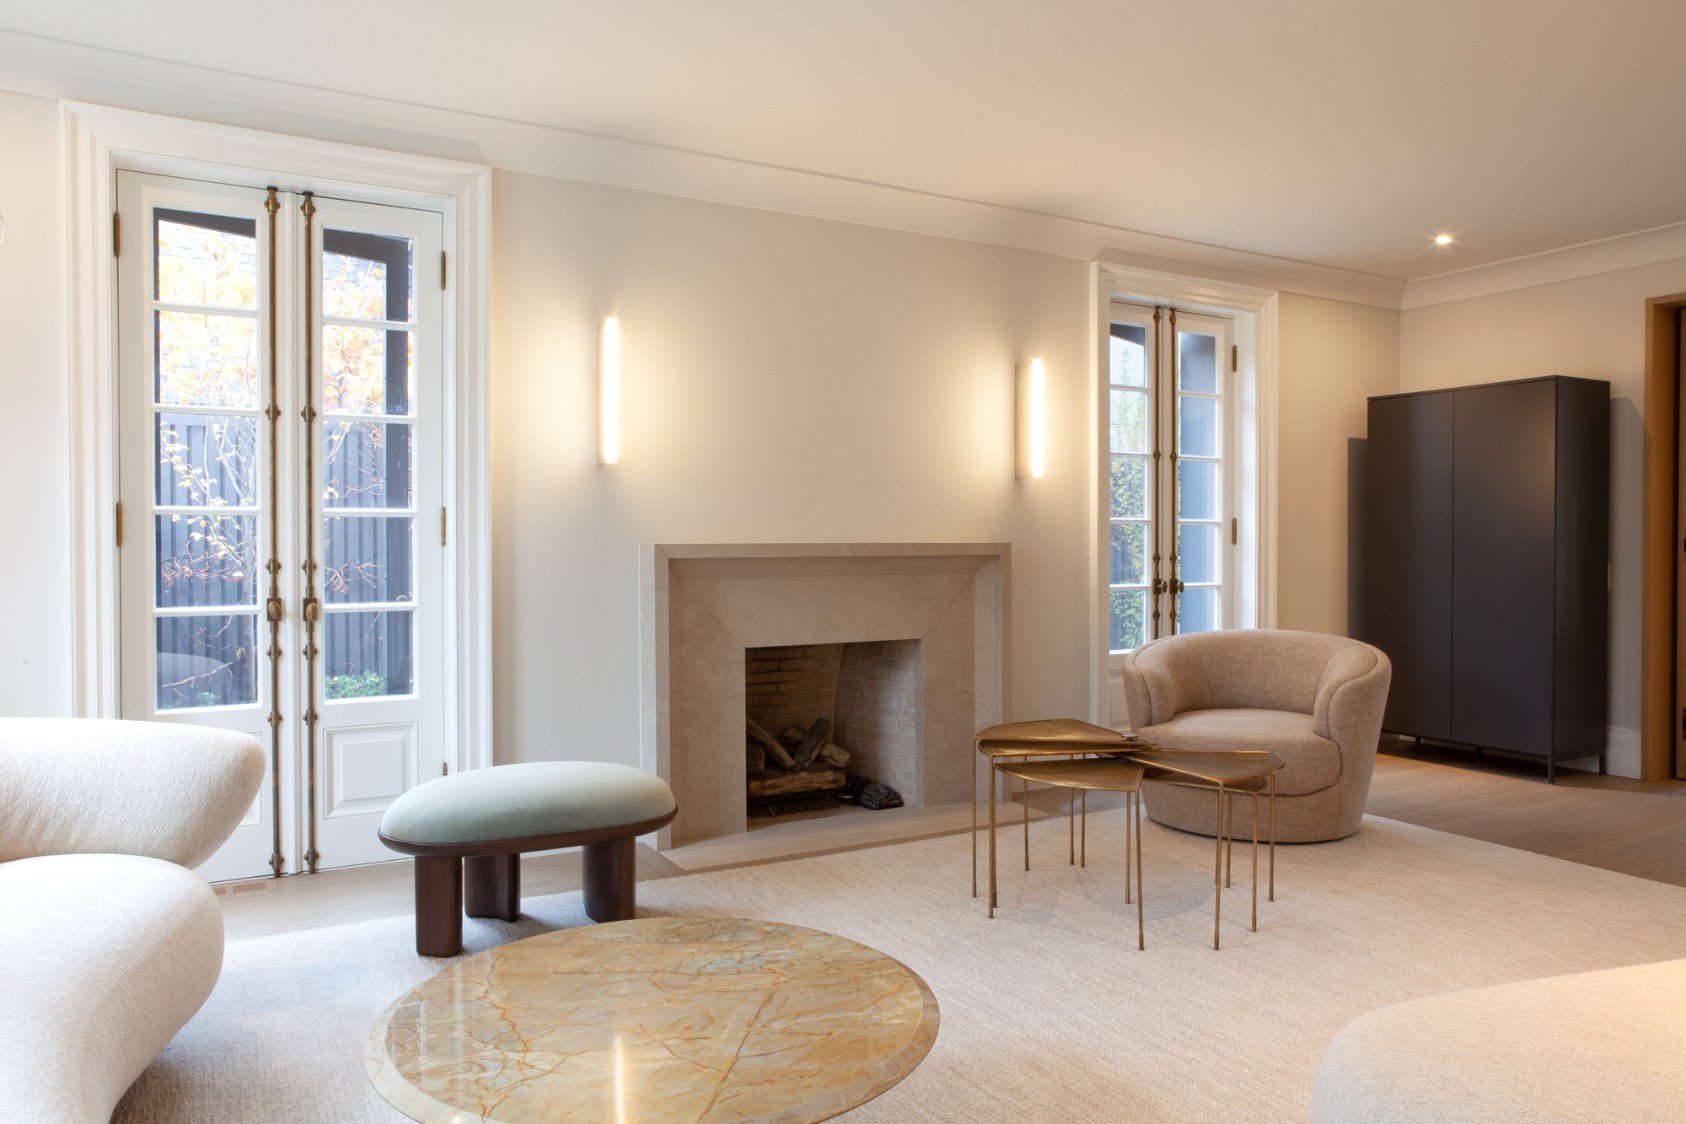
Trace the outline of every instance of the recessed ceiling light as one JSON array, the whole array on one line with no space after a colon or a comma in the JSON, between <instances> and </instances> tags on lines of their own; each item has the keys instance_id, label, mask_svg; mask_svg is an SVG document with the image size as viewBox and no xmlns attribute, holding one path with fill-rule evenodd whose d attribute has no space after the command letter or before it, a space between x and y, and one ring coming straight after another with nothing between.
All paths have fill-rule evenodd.
<instances>
[{"instance_id":1,"label":"recessed ceiling light","mask_svg":"<svg viewBox=\"0 0 1686 1124\"><path fill-rule=\"evenodd\" d=\"M1435 245L1440 246L1444 246L1452 244L1454 240L1453 236L1448 233L1438 233L1433 240Z\"/></svg>"}]
</instances>

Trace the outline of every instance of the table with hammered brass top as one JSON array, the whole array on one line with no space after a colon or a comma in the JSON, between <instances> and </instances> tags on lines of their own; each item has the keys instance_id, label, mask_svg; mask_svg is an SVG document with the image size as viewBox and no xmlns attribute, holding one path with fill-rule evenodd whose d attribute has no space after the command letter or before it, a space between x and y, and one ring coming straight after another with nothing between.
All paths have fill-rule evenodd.
<instances>
[{"instance_id":1,"label":"table with hammered brass top","mask_svg":"<svg viewBox=\"0 0 1686 1124\"><path fill-rule=\"evenodd\" d=\"M430 1121L820 1121L864 1103L895 1085L920 1063L936 1039L939 1017L936 999L919 975L881 952L841 937L797 926L755 920L654 917L564 930L513 942L460 961L403 995L379 1017L367 1041L365 1063L374 1086L392 1105L415 1120Z\"/></svg>"}]
</instances>

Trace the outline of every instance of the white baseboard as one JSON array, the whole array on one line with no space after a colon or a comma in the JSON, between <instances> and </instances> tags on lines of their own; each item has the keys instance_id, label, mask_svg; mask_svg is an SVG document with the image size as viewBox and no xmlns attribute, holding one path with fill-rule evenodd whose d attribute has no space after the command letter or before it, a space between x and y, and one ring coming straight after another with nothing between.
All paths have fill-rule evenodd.
<instances>
[{"instance_id":1,"label":"white baseboard","mask_svg":"<svg viewBox=\"0 0 1686 1124\"><path fill-rule=\"evenodd\" d=\"M1642 761L1640 735L1638 729L1610 726L1607 730L1607 746L1606 767L1608 772L1614 775L1638 779L1642 774Z\"/></svg>"}]
</instances>

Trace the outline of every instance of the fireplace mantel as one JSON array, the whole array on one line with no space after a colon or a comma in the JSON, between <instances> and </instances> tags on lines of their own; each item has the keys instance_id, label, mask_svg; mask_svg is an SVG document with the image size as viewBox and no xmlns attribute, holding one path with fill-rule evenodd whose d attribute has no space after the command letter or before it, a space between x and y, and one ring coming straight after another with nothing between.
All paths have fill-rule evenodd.
<instances>
[{"instance_id":1,"label":"fireplace mantel","mask_svg":"<svg viewBox=\"0 0 1686 1124\"><path fill-rule=\"evenodd\" d=\"M680 814L659 839L661 848L744 831L744 652L752 648L901 639L920 641L923 676L921 715L925 801L931 805L969 799L971 738L975 730L1004 720L1009 674L1009 543L805 543L801 544L647 544L641 549L641 728L643 765L669 782L679 802Z\"/></svg>"}]
</instances>

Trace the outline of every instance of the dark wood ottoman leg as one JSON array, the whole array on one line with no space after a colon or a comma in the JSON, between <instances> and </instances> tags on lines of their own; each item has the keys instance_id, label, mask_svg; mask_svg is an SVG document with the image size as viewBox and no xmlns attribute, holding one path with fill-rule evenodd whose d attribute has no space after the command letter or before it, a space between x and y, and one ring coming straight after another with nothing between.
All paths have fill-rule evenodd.
<instances>
[{"instance_id":1,"label":"dark wood ottoman leg","mask_svg":"<svg viewBox=\"0 0 1686 1124\"><path fill-rule=\"evenodd\" d=\"M455 956L461 951L462 918L462 863L458 856L419 856L414 859L416 922L416 948L419 955L438 957Z\"/></svg>"},{"instance_id":2,"label":"dark wood ottoman leg","mask_svg":"<svg viewBox=\"0 0 1686 1124\"><path fill-rule=\"evenodd\" d=\"M519 915L520 893L519 853L506 855L470 856L464 859L464 911L469 917L516 921Z\"/></svg>"},{"instance_id":3,"label":"dark wood ottoman leg","mask_svg":"<svg viewBox=\"0 0 1686 1124\"><path fill-rule=\"evenodd\" d=\"M633 919L635 915L635 839L628 836L603 842L586 844L584 848L584 906L589 917L598 923Z\"/></svg>"}]
</instances>

